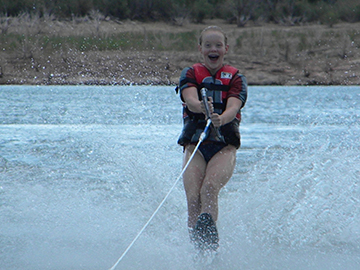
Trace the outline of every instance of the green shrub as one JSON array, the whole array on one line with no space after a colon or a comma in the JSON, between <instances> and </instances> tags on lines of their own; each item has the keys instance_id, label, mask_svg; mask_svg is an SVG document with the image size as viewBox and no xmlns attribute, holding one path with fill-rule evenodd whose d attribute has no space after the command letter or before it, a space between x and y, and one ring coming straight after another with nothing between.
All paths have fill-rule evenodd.
<instances>
[{"instance_id":1,"label":"green shrub","mask_svg":"<svg viewBox=\"0 0 360 270\"><path fill-rule=\"evenodd\" d=\"M191 13L194 21L198 23L202 23L206 17L207 19L211 13L211 4L206 0L199 0L194 2L192 11Z\"/></svg>"},{"instance_id":2,"label":"green shrub","mask_svg":"<svg viewBox=\"0 0 360 270\"><path fill-rule=\"evenodd\" d=\"M25 12L29 13L35 12L41 16L45 14L50 14L56 17L68 19L74 16L85 16L92 10L97 10L106 16L110 16L122 20L126 19L146 21L172 21L177 18L183 18L188 17L190 13L192 18L196 23L201 23L208 18L219 18L234 22L234 17L239 17L254 20L281 22L299 23L305 21L313 22L319 21L325 24L332 25L340 20L344 21L353 22L360 21L360 5L359 0L264 0L255 1L253 0L51 0L0 0L0 14L4 14L7 16L16 16Z\"/></svg>"}]
</instances>

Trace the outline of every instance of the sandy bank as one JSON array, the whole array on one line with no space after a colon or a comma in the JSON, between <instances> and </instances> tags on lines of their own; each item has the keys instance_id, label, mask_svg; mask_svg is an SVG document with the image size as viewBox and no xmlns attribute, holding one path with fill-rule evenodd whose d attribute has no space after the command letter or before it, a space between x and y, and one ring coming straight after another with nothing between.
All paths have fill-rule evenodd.
<instances>
[{"instance_id":1,"label":"sandy bank","mask_svg":"<svg viewBox=\"0 0 360 270\"><path fill-rule=\"evenodd\" d=\"M10 44L1 44L3 48L0 52L0 84L148 84L156 84L171 85L176 84L182 69L200 60L196 47L191 51L177 51L171 49L172 42L164 37L170 33L175 33L191 31L199 32L206 26L190 24L181 27L156 23L114 22L110 21L96 22L55 22L48 23L36 31L35 26L25 28L19 23L9 28L8 34L22 34L26 38L18 44L17 49L3 49ZM224 24L218 21L210 21L205 25L220 24L228 34L231 48L226 58L226 62L238 68L248 79L249 85L360 85L360 29L360 24L339 24L331 28L321 25L297 26L261 25L239 28L234 25ZM116 33L129 32L142 33L145 37L150 33L158 33L160 43L167 43L164 50L146 49L89 50L84 51L64 45L52 50L45 49L39 45L41 38L51 35L61 37L76 35L105 37Z\"/></svg>"}]
</instances>

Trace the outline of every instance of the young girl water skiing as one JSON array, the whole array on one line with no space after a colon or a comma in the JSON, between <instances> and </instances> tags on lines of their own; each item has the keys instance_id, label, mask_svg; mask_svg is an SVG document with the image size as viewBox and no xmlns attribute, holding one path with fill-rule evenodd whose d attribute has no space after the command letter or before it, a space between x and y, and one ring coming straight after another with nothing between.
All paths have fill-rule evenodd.
<instances>
[{"instance_id":1,"label":"young girl water skiing","mask_svg":"<svg viewBox=\"0 0 360 270\"><path fill-rule=\"evenodd\" d=\"M184 126L178 141L184 148L183 165L187 163L199 140L200 135L203 131L207 121L207 115L211 118L212 125L205 139L200 145L197 151L183 175L183 181L187 199L188 215L188 225L190 237L196 248L203 250L216 250L219 245L219 239L216 224L218 216L218 195L220 190L229 180L233 173L236 161L236 151L240 146L240 135L239 128L241 117L241 108L245 105L247 97L247 84L246 79L236 68L224 64L224 58L229 49L226 35L220 27L210 26L203 30L199 38L198 48L204 61L184 69L181 74L178 88L183 105ZM201 89L205 88L208 98L208 107L202 100Z\"/></svg>"}]
</instances>

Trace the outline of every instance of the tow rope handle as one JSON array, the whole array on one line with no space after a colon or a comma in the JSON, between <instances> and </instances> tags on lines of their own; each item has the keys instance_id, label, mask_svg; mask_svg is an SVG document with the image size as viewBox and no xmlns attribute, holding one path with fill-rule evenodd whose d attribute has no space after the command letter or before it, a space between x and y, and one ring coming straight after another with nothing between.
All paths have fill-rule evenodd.
<instances>
[{"instance_id":1,"label":"tow rope handle","mask_svg":"<svg viewBox=\"0 0 360 270\"><path fill-rule=\"evenodd\" d=\"M204 132L207 131L208 127L211 123L211 117L209 105L208 103L207 90L206 88L203 88L200 90L201 94L203 103L206 111L206 115L208 123L207 124L204 130ZM224 141L224 139L222 135L220 133L219 129L213 126L214 129L216 133L216 137L221 141ZM210 119L210 124L209 122Z\"/></svg>"}]
</instances>

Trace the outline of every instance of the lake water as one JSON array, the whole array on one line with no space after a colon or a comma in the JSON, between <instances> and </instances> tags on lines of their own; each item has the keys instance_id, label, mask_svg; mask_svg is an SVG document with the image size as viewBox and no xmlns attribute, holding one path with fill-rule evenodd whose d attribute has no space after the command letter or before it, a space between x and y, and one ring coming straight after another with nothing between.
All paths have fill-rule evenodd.
<instances>
[{"instance_id":1,"label":"lake water","mask_svg":"<svg viewBox=\"0 0 360 270\"><path fill-rule=\"evenodd\" d=\"M136 86L0 86L1 113L0 118L0 270L82 269L89 270L110 269L149 218L181 172L182 150L176 143L182 126L180 101L173 87ZM237 163L233 177L220 194L220 211L218 225L221 247L216 259L207 269L242 269L247 270L294 269L360 269L360 87L274 87L250 87L241 127L242 146L237 153ZM148 227L115 269L206 269L193 260L193 247L188 241L186 203L182 183L179 183Z\"/></svg>"}]
</instances>

